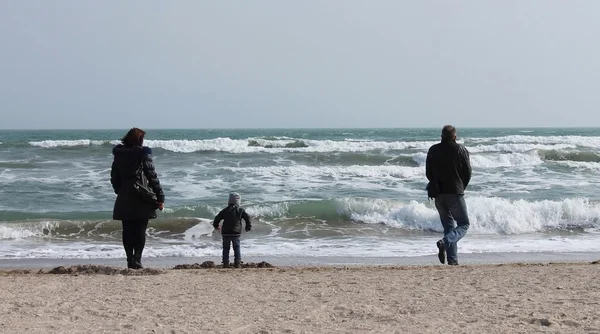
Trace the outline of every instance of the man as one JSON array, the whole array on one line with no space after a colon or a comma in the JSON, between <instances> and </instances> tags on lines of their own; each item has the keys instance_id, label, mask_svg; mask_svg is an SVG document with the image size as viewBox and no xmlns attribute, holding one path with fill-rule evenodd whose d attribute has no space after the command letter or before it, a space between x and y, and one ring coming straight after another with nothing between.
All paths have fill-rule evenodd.
<instances>
[{"instance_id":1,"label":"man","mask_svg":"<svg viewBox=\"0 0 600 334\"><path fill-rule=\"evenodd\" d=\"M444 237L436 243L439 261L444 265L446 258L449 265L458 265L457 248L457 243L467 232L470 225L464 196L464 192L471 178L471 168L469 154L466 148L456 142L456 127L447 125L442 128L441 142L430 147L426 161L426 175L429 181L428 190L428 196L435 198L435 205L438 211L444 230Z\"/></svg>"}]
</instances>

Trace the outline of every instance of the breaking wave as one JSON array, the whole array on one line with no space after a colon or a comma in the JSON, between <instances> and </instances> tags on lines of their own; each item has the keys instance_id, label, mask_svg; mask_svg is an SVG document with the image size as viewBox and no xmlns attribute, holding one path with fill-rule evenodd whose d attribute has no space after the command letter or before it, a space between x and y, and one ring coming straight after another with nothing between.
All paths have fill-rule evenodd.
<instances>
[{"instance_id":1,"label":"breaking wave","mask_svg":"<svg viewBox=\"0 0 600 334\"><path fill-rule=\"evenodd\" d=\"M293 201L250 206L246 208L253 220L271 224L281 228L291 221L296 225L315 220L322 221L324 228L337 228L354 224L364 224L409 231L441 231L438 214L432 203L412 201L406 202L382 199L345 198L337 200ZM515 235L556 230L570 230L583 231L587 229L600 230L600 204L577 198L558 201L545 200L541 201L512 200L500 198L478 197L466 197L470 217L472 233L503 235ZM38 219L34 221L20 221L0 223L0 239L15 239L35 237L72 238L118 238L121 228L120 222L109 220L50 220ZM220 208L202 205L194 207L183 207L168 210L163 218L151 221L149 234L166 238L180 236L193 227L199 225L204 226L203 233L210 234L212 230L209 223Z\"/></svg>"}]
</instances>

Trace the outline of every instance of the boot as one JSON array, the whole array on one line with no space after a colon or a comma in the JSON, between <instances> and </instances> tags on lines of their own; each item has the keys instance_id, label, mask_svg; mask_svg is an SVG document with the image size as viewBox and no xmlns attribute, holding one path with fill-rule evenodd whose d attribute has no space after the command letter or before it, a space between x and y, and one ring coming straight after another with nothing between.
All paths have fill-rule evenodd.
<instances>
[{"instance_id":1,"label":"boot","mask_svg":"<svg viewBox=\"0 0 600 334\"><path fill-rule=\"evenodd\" d=\"M234 267L237 268L241 268L241 260L234 260Z\"/></svg>"},{"instance_id":2,"label":"boot","mask_svg":"<svg viewBox=\"0 0 600 334\"><path fill-rule=\"evenodd\" d=\"M134 264L133 258L129 257L127 259L127 268L130 269L135 269Z\"/></svg>"},{"instance_id":3,"label":"boot","mask_svg":"<svg viewBox=\"0 0 600 334\"><path fill-rule=\"evenodd\" d=\"M133 265L133 269L143 269L143 267L141 263L141 256L134 256Z\"/></svg>"},{"instance_id":4,"label":"boot","mask_svg":"<svg viewBox=\"0 0 600 334\"><path fill-rule=\"evenodd\" d=\"M229 262L228 261L224 261L223 264L223 268L229 268Z\"/></svg>"}]
</instances>

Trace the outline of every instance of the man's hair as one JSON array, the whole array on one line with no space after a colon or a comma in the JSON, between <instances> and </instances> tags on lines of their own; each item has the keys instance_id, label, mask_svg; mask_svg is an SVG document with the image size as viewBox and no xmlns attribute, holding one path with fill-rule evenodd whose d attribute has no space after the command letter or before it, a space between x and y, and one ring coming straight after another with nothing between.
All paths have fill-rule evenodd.
<instances>
[{"instance_id":1,"label":"man's hair","mask_svg":"<svg viewBox=\"0 0 600 334\"><path fill-rule=\"evenodd\" d=\"M142 146L145 134L145 131L135 127L130 129L126 135L121 140L123 145L128 146Z\"/></svg>"},{"instance_id":2,"label":"man's hair","mask_svg":"<svg viewBox=\"0 0 600 334\"><path fill-rule=\"evenodd\" d=\"M456 129L454 126L450 125L445 125L442 130L441 135L442 139L453 139L456 134Z\"/></svg>"}]
</instances>

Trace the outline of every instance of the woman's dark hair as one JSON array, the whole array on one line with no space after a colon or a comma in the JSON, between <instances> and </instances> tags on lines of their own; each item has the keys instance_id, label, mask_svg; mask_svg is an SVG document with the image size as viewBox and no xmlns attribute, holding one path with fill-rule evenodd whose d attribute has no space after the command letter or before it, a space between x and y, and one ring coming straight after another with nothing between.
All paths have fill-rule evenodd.
<instances>
[{"instance_id":1,"label":"woman's dark hair","mask_svg":"<svg viewBox=\"0 0 600 334\"><path fill-rule=\"evenodd\" d=\"M130 129L126 135L121 139L122 144L126 146L142 146L145 134L145 131L135 127Z\"/></svg>"}]
</instances>

